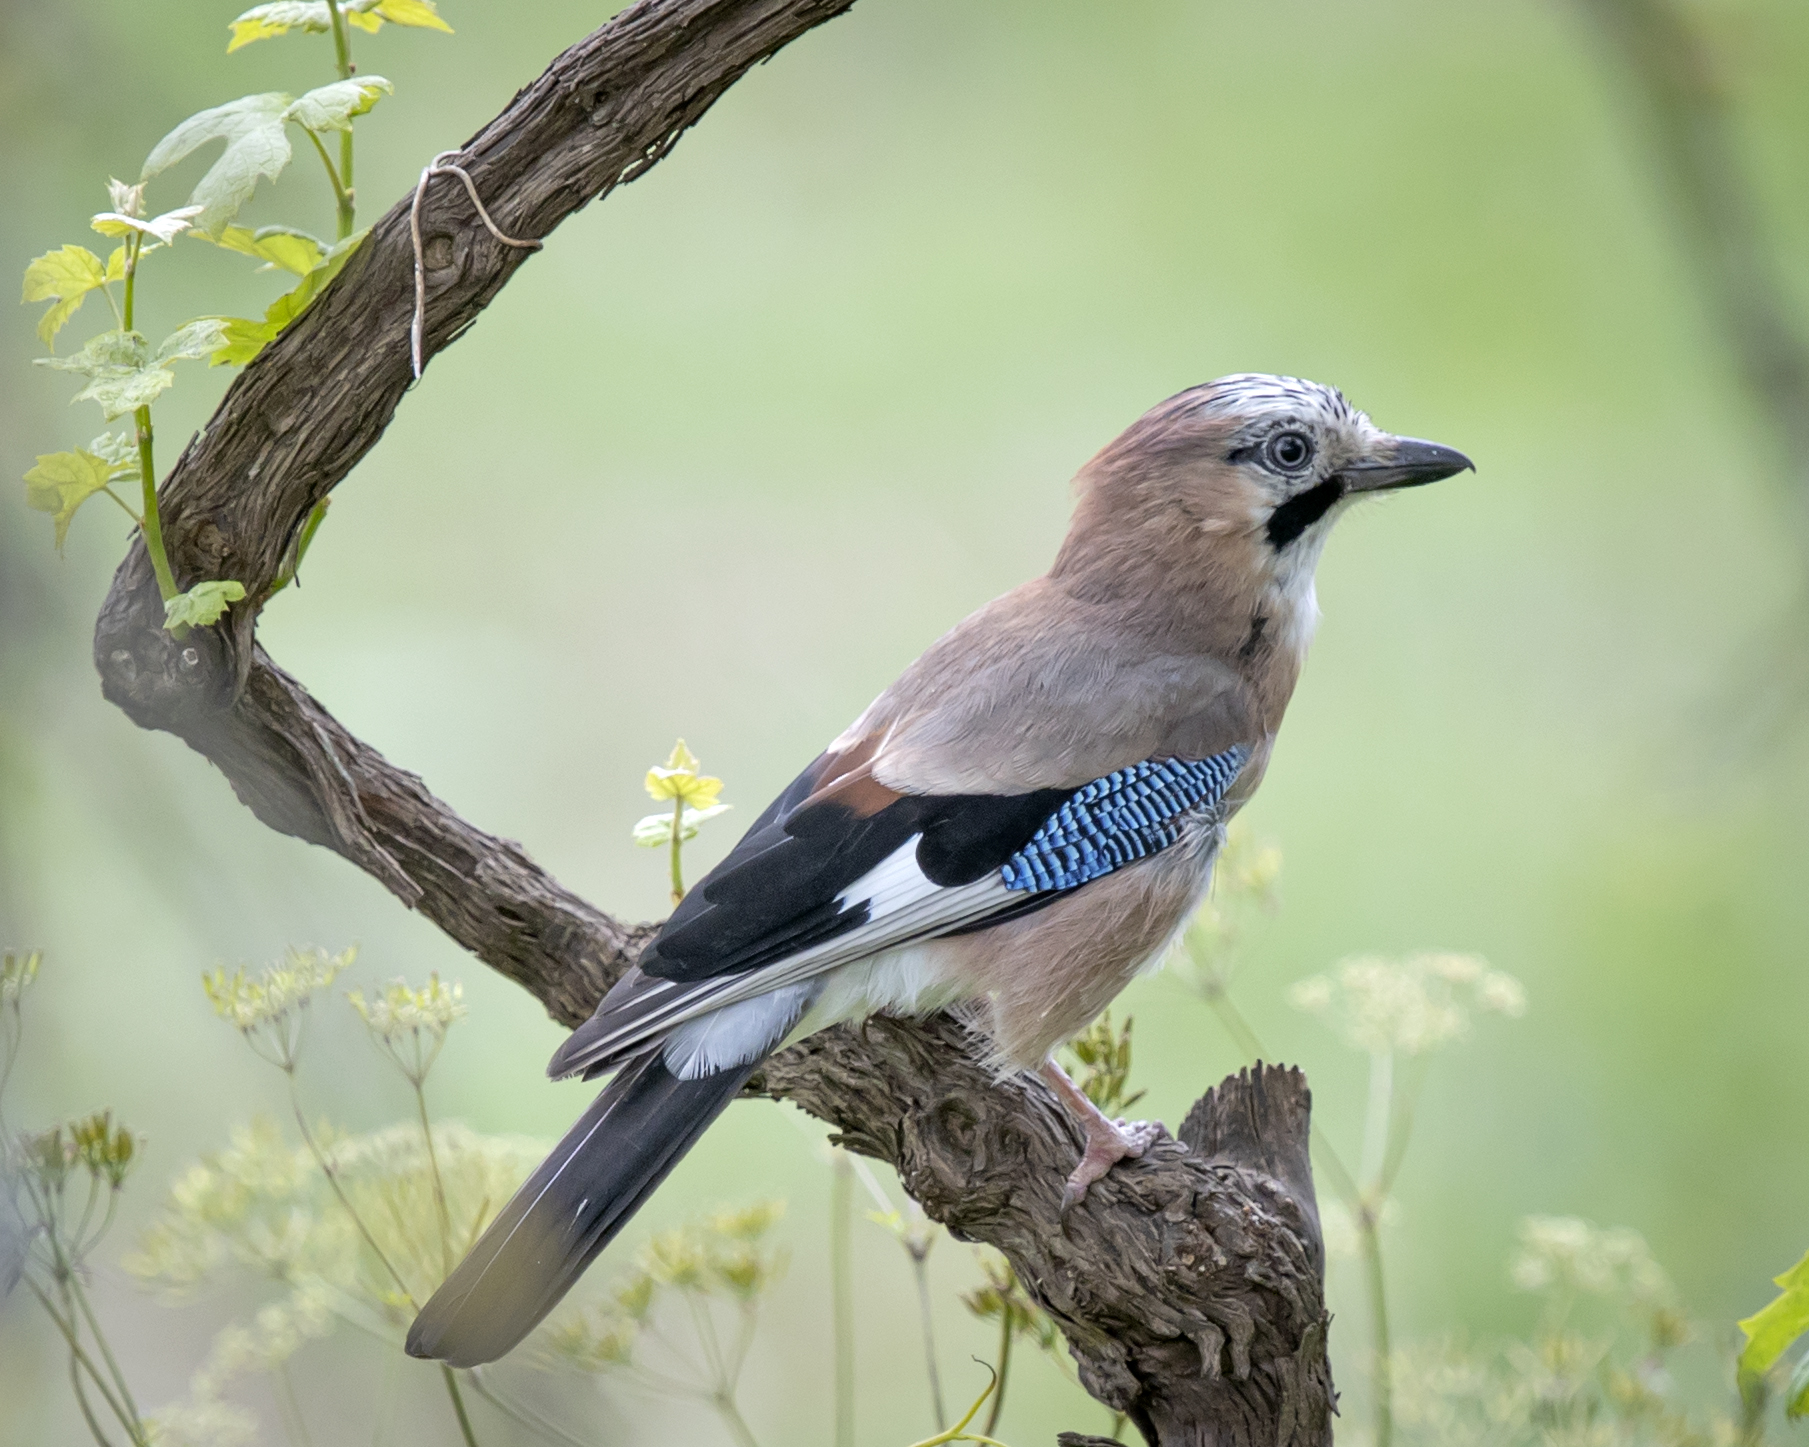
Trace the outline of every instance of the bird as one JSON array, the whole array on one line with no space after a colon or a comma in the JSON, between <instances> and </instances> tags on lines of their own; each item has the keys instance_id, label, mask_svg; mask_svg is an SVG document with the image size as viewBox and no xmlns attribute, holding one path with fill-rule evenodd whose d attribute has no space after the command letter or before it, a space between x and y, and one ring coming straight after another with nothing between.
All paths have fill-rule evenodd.
<instances>
[{"instance_id":1,"label":"bird","mask_svg":"<svg viewBox=\"0 0 1809 1447\"><path fill-rule=\"evenodd\" d=\"M1127 983L1160 960L1204 895L1227 822L1259 786L1317 622L1314 571L1333 523L1358 500L1474 470L1469 458L1449 446L1383 432L1335 388L1291 377L1240 373L1187 389L1148 410L1078 471L1072 523L1049 571L981 607L933 644L772 802L723 860L687 893L637 960L551 1058L550 1076L614 1077L419 1312L406 1339L409 1354L468 1368L500 1358L540 1322L776 1049L826 1026L883 1012L906 1017L963 1008L995 1070L1037 1073L1075 1116L1085 1145L1064 1190L1065 1211L1120 1162L1144 1154L1159 1127L1108 1119L1058 1066L1052 1052L1094 1020Z\"/></svg>"}]
</instances>

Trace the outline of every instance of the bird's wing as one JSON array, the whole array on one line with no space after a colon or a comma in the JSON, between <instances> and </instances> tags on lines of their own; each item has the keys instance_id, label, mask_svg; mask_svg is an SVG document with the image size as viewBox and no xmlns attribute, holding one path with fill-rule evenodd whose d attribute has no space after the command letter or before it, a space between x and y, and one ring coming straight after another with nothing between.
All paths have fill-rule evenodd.
<instances>
[{"instance_id":1,"label":"bird's wing","mask_svg":"<svg viewBox=\"0 0 1809 1447\"><path fill-rule=\"evenodd\" d=\"M1146 760L1083 784L1014 794L901 794L877 782L869 765L876 743L821 756L769 807L730 854L687 895L639 962L556 1054L548 1070L555 1075L601 1072L688 1020L798 983L837 967L911 942L979 927L1043 905L1087 881L1166 847L1178 838L1185 818L1217 807L1250 755L1239 745L1203 761Z\"/></svg>"}]
</instances>

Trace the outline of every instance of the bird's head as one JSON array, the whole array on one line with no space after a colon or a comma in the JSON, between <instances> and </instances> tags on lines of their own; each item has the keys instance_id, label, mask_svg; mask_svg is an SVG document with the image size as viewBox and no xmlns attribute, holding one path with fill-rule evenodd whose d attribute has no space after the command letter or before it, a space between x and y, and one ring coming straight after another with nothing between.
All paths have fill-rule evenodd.
<instances>
[{"instance_id":1,"label":"bird's head","mask_svg":"<svg viewBox=\"0 0 1809 1447\"><path fill-rule=\"evenodd\" d=\"M1070 546L1097 532L1123 564L1129 547L1147 551L1159 540L1163 566L1183 569L1190 554L1220 574L1235 573L1250 581L1306 586L1335 518L1359 497L1422 485L1474 467L1467 457L1448 446L1383 432L1332 387L1298 379L1262 374L1238 374L1190 389L1154 407L1097 456L1080 475L1082 501Z\"/></svg>"}]
</instances>

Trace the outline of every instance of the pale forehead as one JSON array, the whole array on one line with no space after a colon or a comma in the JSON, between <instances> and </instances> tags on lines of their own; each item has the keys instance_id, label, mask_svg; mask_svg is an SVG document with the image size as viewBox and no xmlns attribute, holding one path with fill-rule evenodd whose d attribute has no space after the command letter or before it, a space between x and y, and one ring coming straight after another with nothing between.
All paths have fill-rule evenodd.
<instances>
[{"instance_id":1,"label":"pale forehead","mask_svg":"<svg viewBox=\"0 0 1809 1447\"><path fill-rule=\"evenodd\" d=\"M1238 374L1217 379L1183 395L1197 415L1239 422L1284 415L1310 421L1347 425L1361 421L1363 415L1351 406L1337 389L1304 379L1266 374Z\"/></svg>"}]
</instances>

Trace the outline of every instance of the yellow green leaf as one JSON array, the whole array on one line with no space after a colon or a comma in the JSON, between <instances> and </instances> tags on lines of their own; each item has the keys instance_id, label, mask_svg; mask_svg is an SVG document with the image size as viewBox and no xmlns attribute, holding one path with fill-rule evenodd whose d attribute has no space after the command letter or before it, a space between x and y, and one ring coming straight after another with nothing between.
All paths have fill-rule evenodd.
<instances>
[{"instance_id":1,"label":"yellow green leaf","mask_svg":"<svg viewBox=\"0 0 1809 1447\"><path fill-rule=\"evenodd\" d=\"M368 113L383 95L393 93L393 85L382 76L368 75L334 82L307 92L288 106L281 117L286 121L292 121L311 131L333 130L350 131L353 117Z\"/></svg>"},{"instance_id":2,"label":"yellow green leaf","mask_svg":"<svg viewBox=\"0 0 1809 1447\"><path fill-rule=\"evenodd\" d=\"M309 234L288 227L274 226L256 229L234 225L225 228L218 237L208 238L224 248L259 259L265 263L261 270L284 269L297 276L304 276L322 260L326 250L322 243Z\"/></svg>"},{"instance_id":3,"label":"yellow green leaf","mask_svg":"<svg viewBox=\"0 0 1809 1447\"><path fill-rule=\"evenodd\" d=\"M701 764L680 738L664 766L656 766L648 771L644 783L648 794L656 800L683 800L687 807L700 810L714 806L723 784L719 778L700 775Z\"/></svg>"},{"instance_id":4,"label":"yellow green leaf","mask_svg":"<svg viewBox=\"0 0 1809 1447\"><path fill-rule=\"evenodd\" d=\"M190 202L201 208L193 224L196 231L210 237L223 229L252 194L259 179L273 179L287 166L292 154L284 116L293 98L283 93L265 93L241 98L190 116L160 140L144 163L140 182L154 178L201 147L220 140L225 147L192 192Z\"/></svg>"},{"instance_id":5,"label":"yellow green leaf","mask_svg":"<svg viewBox=\"0 0 1809 1447\"><path fill-rule=\"evenodd\" d=\"M1738 1323L1748 1340L1738 1359L1743 1374L1759 1375L1769 1370L1797 1338L1809 1330L1809 1253L1787 1272L1774 1279L1781 1294L1756 1314Z\"/></svg>"},{"instance_id":6,"label":"yellow green leaf","mask_svg":"<svg viewBox=\"0 0 1809 1447\"><path fill-rule=\"evenodd\" d=\"M331 29L330 13L324 0L276 0L276 3L263 4L245 12L230 23L231 37L228 48L229 54L256 41L280 36L293 29L308 32L323 33Z\"/></svg>"},{"instance_id":7,"label":"yellow green leaf","mask_svg":"<svg viewBox=\"0 0 1809 1447\"><path fill-rule=\"evenodd\" d=\"M60 554L63 550L68 528L77 509L91 496L105 488L114 469L108 461L84 449L37 456L35 466L24 475L28 507L53 515L55 526L55 547Z\"/></svg>"},{"instance_id":8,"label":"yellow green leaf","mask_svg":"<svg viewBox=\"0 0 1809 1447\"><path fill-rule=\"evenodd\" d=\"M230 603L242 600L246 595L243 584L232 580L210 580L196 584L185 592L165 601L166 629L190 626L206 626L215 623L226 611Z\"/></svg>"},{"instance_id":9,"label":"yellow green leaf","mask_svg":"<svg viewBox=\"0 0 1809 1447\"><path fill-rule=\"evenodd\" d=\"M276 299L267 309L262 322L241 318L216 318L224 327L223 344L210 355L210 365L245 364L251 360L304 310L323 287L336 276L352 252L368 233L368 228L339 242L321 254L319 261L306 273L298 286ZM228 232L241 231L245 228L227 228ZM223 233L222 244L229 244Z\"/></svg>"},{"instance_id":10,"label":"yellow green leaf","mask_svg":"<svg viewBox=\"0 0 1809 1447\"><path fill-rule=\"evenodd\" d=\"M452 28L439 15L433 0L379 0L373 8L374 14L392 23L404 26L435 29L452 34Z\"/></svg>"},{"instance_id":11,"label":"yellow green leaf","mask_svg":"<svg viewBox=\"0 0 1809 1447\"><path fill-rule=\"evenodd\" d=\"M147 220L129 214L116 211L99 213L91 218L91 229L110 237L122 237L134 232L142 233L165 245L171 243L178 234L187 229L203 209L199 206L186 206Z\"/></svg>"},{"instance_id":12,"label":"yellow green leaf","mask_svg":"<svg viewBox=\"0 0 1809 1447\"><path fill-rule=\"evenodd\" d=\"M82 246L66 245L61 248L38 257L29 264L24 274L22 304L44 301L56 303L41 318L37 328L40 339L48 346L53 345L55 336L80 306L88 293L104 284L108 274L97 256Z\"/></svg>"}]
</instances>

